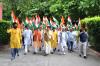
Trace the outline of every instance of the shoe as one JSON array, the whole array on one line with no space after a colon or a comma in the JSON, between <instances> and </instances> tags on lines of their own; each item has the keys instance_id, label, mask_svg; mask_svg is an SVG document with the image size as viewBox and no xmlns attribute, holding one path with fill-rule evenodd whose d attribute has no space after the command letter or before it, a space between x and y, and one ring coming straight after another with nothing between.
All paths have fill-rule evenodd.
<instances>
[{"instance_id":1,"label":"shoe","mask_svg":"<svg viewBox=\"0 0 100 66\"><path fill-rule=\"evenodd\" d=\"M26 55L26 53L23 54Z\"/></svg>"},{"instance_id":2,"label":"shoe","mask_svg":"<svg viewBox=\"0 0 100 66\"><path fill-rule=\"evenodd\" d=\"M60 49L58 49L58 52L60 52Z\"/></svg>"},{"instance_id":3,"label":"shoe","mask_svg":"<svg viewBox=\"0 0 100 66\"><path fill-rule=\"evenodd\" d=\"M30 52L30 50L27 51Z\"/></svg>"},{"instance_id":4,"label":"shoe","mask_svg":"<svg viewBox=\"0 0 100 66\"><path fill-rule=\"evenodd\" d=\"M12 61L16 58L12 57L11 60Z\"/></svg>"},{"instance_id":5,"label":"shoe","mask_svg":"<svg viewBox=\"0 0 100 66\"><path fill-rule=\"evenodd\" d=\"M51 54L54 54L54 52L51 52Z\"/></svg>"},{"instance_id":6,"label":"shoe","mask_svg":"<svg viewBox=\"0 0 100 66\"><path fill-rule=\"evenodd\" d=\"M53 50L55 53L56 49L56 48L54 48Z\"/></svg>"},{"instance_id":7,"label":"shoe","mask_svg":"<svg viewBox=\"0 0 100 66\"><path fill-rule=\"evenodd\" d=\"M81 54L78 55L81 57Z\"/></svg>"},{"instance_id":8,"label":"shoe","mask_svg":"<svg viewBox=\"0 0 100 66\"><path fill-rule=\"evenodd\" d=\"M49 54L44 54L44 56L47 56Z\"/></svg>"},{"instance_id":9,"label":"shoe","mask_svg":"<svg viewBox=\"0 0 100 66\"><path fill-rule=\"evenodd\" d=\"M84 59L87 59L86 55L85 57L84 55Z\"/></svg>"},{"instance_id":10,"label":"shoe","mask_svg":"<svg viewBox=\"0 0 100 66\"><path fill-rule=\"evenodd\" d=\"M36 54L36 52L33 52L33 54Z\"/></svg>"},{"instance_id":11,"label":"shoe","mask_svg":"<svg viewBox=\"0 0 100 66\"><path fill-rule=\"evenodd\" d=\"M41 51L41 48L39 48L39 51Z\"/></svg>"},{"instance_id":12,"label":"shoe","mask_svg":"<svg viewBox=\"0 0 100 66\"><path fill-rule=\"evenodd\" d=\"M16 55L19 56L19 54Z\"/></svg>"},{"instance_id":13,"label":"shoe","mask_svg":"<svg viewBox=\"0 0 100 66\"><path fill-rule=\"evenodd\" d=\"M69 51L73 52L75 51L71 50Z\"/></svg>"}]
</instances>

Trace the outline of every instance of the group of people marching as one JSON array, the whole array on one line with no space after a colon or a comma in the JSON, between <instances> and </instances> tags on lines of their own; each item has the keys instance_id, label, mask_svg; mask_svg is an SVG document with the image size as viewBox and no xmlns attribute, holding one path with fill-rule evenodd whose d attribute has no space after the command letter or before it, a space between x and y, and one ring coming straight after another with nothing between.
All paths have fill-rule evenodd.
<instances>
[{"instance_id":1,"label":"group of people marching","mask_svg":"<svg viewBox=\"0 0 100 66\"><path fill-rule=\"evenodd\" d=\"M10 33L10 40L11 56L11 60L15 59L16 55L19 56L19 49L22 48L23 45L25 52L24 50L24 55L26 55L30 50L30 46L34 47L33 48L33 54L37 54L41 51L43 51L44 56L46 56L50 54L54 54L56 50L59 54L64 55L66 54L66 50L67 48L69 53L70 51L70 53L76 51L74 50L78 48L79 50L79 56L82 56L82 54L84 58L87 58L86 53L87 44L88 40L88 35L85 29L83 28L79 29L81 30L79 31L74 30L74 28L71 28L69 29L64 26L56 28L57 29L51 29L49 25L46 29L38 28L31 30L30 30L28 26L25 26L23 30L21 30L18 28L17 27L17 23L13 23L13 27L12 28L7 30L8 33Z\"/></svg>"}]
</instances>

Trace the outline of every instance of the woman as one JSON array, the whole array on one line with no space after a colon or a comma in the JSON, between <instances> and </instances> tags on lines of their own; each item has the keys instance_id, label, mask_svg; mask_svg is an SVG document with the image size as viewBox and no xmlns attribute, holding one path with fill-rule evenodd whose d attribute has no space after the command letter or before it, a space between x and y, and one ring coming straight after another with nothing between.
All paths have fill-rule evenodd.
<instances>
[{"instance_id":1,"label":"woman","mask_svg":"<svg viewBox=\"0 0 100 66\"><path fill-rule=\"evenodd\" d=\"M12 28L6 31L9 33L10 33L10 42L11 54L12 58L11 56L11 60L15 59L16 54L20 55L18 54L18 50L22 47L21 42L21 38L22 40L21 35L21 30L16 27L18 27L17 23L13 23L13 28Z\"/></svg>"}]
</instances>

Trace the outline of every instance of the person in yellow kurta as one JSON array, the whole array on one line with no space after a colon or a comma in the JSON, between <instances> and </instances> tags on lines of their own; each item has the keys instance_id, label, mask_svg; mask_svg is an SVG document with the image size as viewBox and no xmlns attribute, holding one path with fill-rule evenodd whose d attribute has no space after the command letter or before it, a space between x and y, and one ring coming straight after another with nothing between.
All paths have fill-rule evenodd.
<instances>
[{"instance_id":1,"label":"person in yellow kurta","mask_svg":"<svg viewBox=\"0 0 100 66\"><path fill-rule=\"evenodd\" d=\"M17 23L13 23L13 28L7 30L8 33L10 33L10 42L11 54L12 55L11 60L15 59L16 53L17 55L18 56L19 56L18 51L21 47L22 46L21 43L21 30L17 28Z\"/></svg>"},{"instance_id":2,"label":"person in yellow kurta","mask_svg":"<svg viewBox=\"0 0 100 66\"><path fill-rule=\"evenodd\" d=\"M53 41L52 39L51 48L53 49L54 53L57 47L57 38L58 40L57 31L55 30L53 30L53 37L52 35Z\"/></svg>"}]
</instances>

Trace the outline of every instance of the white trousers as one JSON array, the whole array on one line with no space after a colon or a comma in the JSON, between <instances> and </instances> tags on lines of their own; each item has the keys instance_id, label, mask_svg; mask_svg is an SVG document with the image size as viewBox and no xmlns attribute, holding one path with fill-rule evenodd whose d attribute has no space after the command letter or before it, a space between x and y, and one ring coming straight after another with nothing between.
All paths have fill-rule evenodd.
<instances>
[{"instance_id":1,"label":"white trousers","mask_svg":"<svg viewBox=\"0 0 100 66\"><path fill-rule=\"evenodd\" d=\"M50 54L51 50L51 47L49 43L45 41L45 52L46 54Z\"/></svg>"},{"instance_id":2,"label":"white trousers","mask_svg":"<svg viewBox=\"0 0 100 66\"><path fill-rule=\"evenodd\" d=\"M79 46L77 46L77 41L75 40L73 44L73 49L75 49Z\"/></svg>"},{"instance_id":3,"label":"white trousers","mask_svg":"<svg viewBox=\"0 0 100 66\"><path fill-rule=\"evenodd\" d=\"M26 43L25 48L25 53L27 53L29 49L30 45L27 45Z\"/></svg>"},{"instance_id":4,"label":"white trousers","mask_svg":"<svg viewBox=\"0 0 100 66\"><path fill-rule=\"evenodd\" d=\"M86 56L87 50L87 42L80 42L79 45L79 54L85 56Z\"/></svg>"}]
</instances>

